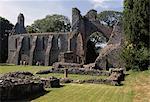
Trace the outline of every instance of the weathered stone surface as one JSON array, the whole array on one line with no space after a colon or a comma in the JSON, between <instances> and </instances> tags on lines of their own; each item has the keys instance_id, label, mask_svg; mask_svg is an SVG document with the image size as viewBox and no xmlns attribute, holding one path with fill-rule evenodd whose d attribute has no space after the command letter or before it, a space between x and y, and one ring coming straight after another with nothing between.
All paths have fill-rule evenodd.
<instances>
[{"instance_id":1,"label":"weathered stone surface","mask_svg":"<svg viewBox=\"0 0 150 102\"><path fill-rule=\"evenodd\" d=\"M24 99L28 97L32 97L29 95L33 95L38 93L42 93L44 90L43 84L39 82L35 81L37 80L33 78L33 74L29 72L13 72L5 74L4 75L0 77L0 101L9 100L13 100Z\"/></svg>"},{"instance_id":2,"label":"weathered stone surface","mask_svg":"<svg viewBox=\"0 0 150 102\"><path fill-rule=\"evenodd\" d=\"M13 29L11 33L14 34L21 34L26 33L26 30L24 24L25 18L24 20L24 16L21 12L18 17L17 23L16 24Z\"/></svg>"},{"instance_id":3,"label":"weathered stone surface","mask_svg":"<svg viewBox=\"0 0 150 102\"><path fill-rule=\"evenodd\" d=\"M47 78L42 78L40 79L42 83L43 83L45 88L51 88L60 87L60 83L59 79L58 79L54 77L51 77Z\"/></svg>"},{"instance_id":4,"label":"weathered stone surface","mask_svg":"<svg viewBox=\"0 0 150 102\"><path fill-rule=\"evenodd\" d=\"M95 62L96 66L95 64L96 68L103 69L111 68L124 67L124 63L123 62L120 58L120 51L121 51L124 39L122 31L122 28L120 24L117 24L114 28L112 33L109 39L107 46L102 49L100 53Z\"/></svg>"},{"instance_id":5,"label":"weathered stone surface","mask_svg":"<svg viewBox=\"0 0 150 102\"><path fill-rule=\"evenodd\" d=\"M29 65L44 65L48 66L54 64L52 63L58 62L58 57L60 53L60 52L64 52L67 51L68 47L68 34L70 33L37 33L35 34L28 34L10 35L9 38L9 42L8 40L9 46L8 44L9 49L8 54L8 63L19 64L21 65L22 64L18 62L25 62ZM58 45L58 38L60 42Z\"/></svg>"},{"instance_id":6,"label":"weathered stone surface","mask_svg":"<svg viewBox=\"0 0 150 102\"><path fill-rule=\"evenodd\" d=\"M82 64L72 63L67 63L57 62L53 64L53 67L56 68L82 68L84 66Z\"/></svg>"},{"instance_id":7,"label":"weathered stone surface","mask_svg":"<svg viewBox=\"0 0 150 102\"><path fill-rule=\"evenodd\" d=\"M95 63L89 63L91 64L83 65L84 68L89 69L95 69Z\"/></svg>"},{"instance_id":8,"label":"weathered stone surface","mask_svg":"<svg viewBox=\"0 0 150 102\"><path fill-rule=\"evenodd\" d=\"M81 84L85 83L98 84L104 84L116 86L122 85L120 84L122 83L117 81L105 79L90 79L88 80L76 80L72 81L72 83L76 83Z\"/></svg>"},{"instance_id":9,"label":"weathered stone surface","mask_svg":"<svg viewBox=\"0 0 150 102\"><path fill-rule=\"evenodd\" d=\"M121 81L125 81L124 80L125 75L123 71L125 70L121 68L122 69L112 69L112 73L111 74L107 79L108 81L112 81L112 84L116 84L117 82L118 86L121 82Z\"/></svg>"},{"instance_id":10,"label":"weathered stone surface","mask_svg":"<svg viewBox=\"0 0 150 102\"><path fill-rule=\"evenodd\" d=\"M77 68L68 68L68 74L74 74L87 75L100 76L100 75L105 76L109 76L110 74L110 72L106 71L97 70L93 69ZM42 70L37 72L36 74L42 74L55 73L64 73L64 68L54 68L47 70L43 70L42 72Z\"/></svg>"},{"instance_id":11,"label":"weathered stone surface","mask_svg":"<svg viewBox=\"0 0 150 102\"><path fill-rule=\"evenodd\" d=\"M70 83L74 81L68 78L61 78L60 81L60 83Z\"/></svg>"},{"instance_id":12,"label":"weathered stone surface","mask_svg":"<svg viewBox=\"0 0 150 102\"><path fill-rule=\"evenodd\" d=\"M121 24L118 23L113 29L105 26L101 24L97 18L97 11L93 10L91 10L84 16L81 15L79 10L77 8L73 8L72 11L72 32L62 33L46 33L38 34L40 33L32 34L22 34L18 35L17 32L22 33L24 33L23 30L13 33L17 35L13 35L9 36L9 53L8 62L10 63L19 64L19 62L26 62L26 64L35 65L51 65L54 63L59 61L65 63L75 63L82 64L95 63L95 64L95 68L102 69L106 69L112 67L122 67L124 66L123 62L119 59L119 55L120 51L122 48L123 39L124 39L122 32L122 28ZM101 32L103 36L107 39L109 39L108 43L106 47L102 49L98 57L97 56L92 59L92 61L87 61L88 59L88 42L90 35L94 33L95 32ZM24 28L24 19L23 14L20 14L18 18L18 22L16 26L16 29ZM54 67L64 67L69 66L71 65L59 64L55 64L53 65L58 65ZM85 66L93 69L94 65L89 64L91 65ZM94 63L93 61L96 59Z\"/></svg>"},{"instance_id":13,"label":"weathered stone surface","mask_svg":"<svg viewBox=\"0 0 150 102\"><path fill-rule=\"evenodd\" d=\"M76 63L76 56L73 51L68 51L66 52L61 52L59 55L59 60L57 61L64 63Z\"/></svg>"},{"instance_id":14,"label":"weathered stone surface","mask_svg":"<svg viewBox=\"0 0 150 102\"><path fill-rule=\"evenodd\" d=\"M75 83L83 84L84 83L100 84L106 84L110 85L117 86L121 85L121 81L125 80L124 79L124 75L125 76L122 69L117 69L119 70L114 69L116 70L113 70L110 76L106 79L96 79L82 80L72 81Z\"/></svg>"},{"instance_id":15,"label":"weathered stone surface","mask_svg":"<svg viewBox=\"0 0 150 102\"><path fill-rule=\"evenodd\" d=\"M98 32L102 32L103 35L107 38L109 38L112 31L112 29L108 27L103 26L97 19L96 14L97 16L97 11L93 10L91 10L84 16L81 15L79 10L77 8L73 8L72 11L72 32L64 33L47 33L49 34L44 33L40 34L41 33L31 34L22 34L27 32L26 31L24 25L24 18L23 14L20 14L18 18L18 22L13 30L13 35L9 36L9 42L8 40L9 45L8 49L9 49L8 59L8 63L21 64L18 62L26 62L27 64L34 65L51 65L54 63L59 61L64 62L83 64L86 63L87 43L88 40L91 34L98 31ZM68 52L72 52L73 53L68 53Z\"/></svg>"},{"instance_id":16,"label":"weathered stone surface","mask_svg":"<svg viewBox=\"0 0 150 102\"><path fill-rule=\"evenodd\" d=\"M78 57L77 63L82 63L82 64L86 63L87 44L87 42L91 34L95 32L102 32L102 33L105 37L109 39L110 35L111 35L112 29L108 27L102 25L99 21L98 19L97 21L97 11L93 10L91 10L85 15L87 16L83 16L79 13L81 12L76 8L73 8L72 11L73 12L72 15L72 34L71 34L69 42L70 42L70 51L73 51Z\"/></svg>"}]
</instances>

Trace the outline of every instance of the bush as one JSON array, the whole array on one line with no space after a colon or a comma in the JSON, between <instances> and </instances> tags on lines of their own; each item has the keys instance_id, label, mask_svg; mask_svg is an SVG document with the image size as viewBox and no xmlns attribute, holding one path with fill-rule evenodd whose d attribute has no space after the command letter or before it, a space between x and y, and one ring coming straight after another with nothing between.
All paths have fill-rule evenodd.
<instances>
[{"instance_id":1,"label":"bush","mask_svg":"<svg viewBox=\"0 0 150 102\"><path fill-rule=\"evenodd\" d=\"M131 69L135 71L140 71L147 70L149 65L150 58L150 54L149 49L146 49L148 48L142 46L142 47L137 49L137 47L134 47L133 44L127 44L129 45L125 46L121 54L121 58L123 59L126 64L126 66L125 64L126 70L130 70Z\"/></svg>"}]
</instances>

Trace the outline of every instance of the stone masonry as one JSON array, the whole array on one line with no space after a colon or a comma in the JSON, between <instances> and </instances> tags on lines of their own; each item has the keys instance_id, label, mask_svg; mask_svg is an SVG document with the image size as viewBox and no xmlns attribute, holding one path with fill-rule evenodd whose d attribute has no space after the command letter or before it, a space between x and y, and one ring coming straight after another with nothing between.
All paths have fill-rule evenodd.
<instances>
[{"instance_id":1,"label":"stone masonry","mask_svg":"<svg viewBox=\"0 0 150 102\"><path fill-rule=\"evenodd\" d=\"M116 25L113 29L105 26L101 24L99 20L97 18L97 11L95 10L91 10L84 16L81 15L79 10L77 8L73 8L72 11L72 31L70 32L47 33L43 33L27 34L24 25L24 18L23 14L19 14L18 19L18 21L11 34L9 37L8 46L9 51L8 56L8 63L20 64L31 65L44 65L46 66L51 65L56 62L69 63L85 64L94 63L93 66L99 69L105 69L108 67L120 67L121 62L119 62L119 58L114 55L120 55L118 54L120 51L123 37L122 34L122 30L120 25ZM88 56L86 52L90 50L88 47L89 36L95 32L101 32L106 39L108 39L108 43L106 47L102 49L98 57L91 61L85 62L88 60L86 56ZM92 52L90 56L92 56Z\"/></svg>"},{"instance_id":2,"label":"stone masonry","mask_svg":"<svg viewBox=\"0 0 150 102\"><path fill-rule=\"evenodd\" d=\"M8 61L9 63L13 63L18 65L19 64L23 64L21 63L26 62L26 64L33 65L37 65L35 64L39 63L39 65L44 65L48 66L49 65L53 65L51 64L58 61L58 56L60 52L63 52L67 50L67 44L68 34L66 33L44 33L40 34L40 33L38 34L29 34L13 35L9 36L9 52L8 57L9 55ZM58 43L58 39L60 39L59 41L62 43Z\"/></svg>"}]
</instances>

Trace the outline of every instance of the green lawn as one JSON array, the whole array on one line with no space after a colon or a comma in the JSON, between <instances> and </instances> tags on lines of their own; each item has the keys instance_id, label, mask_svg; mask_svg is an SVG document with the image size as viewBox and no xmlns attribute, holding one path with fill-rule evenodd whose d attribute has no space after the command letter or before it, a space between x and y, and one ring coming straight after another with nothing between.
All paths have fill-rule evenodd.
<instances>
[{"instance_id":1,"label":"green lawn","mask_svg":"<svg viewBox=\"0 0 150 102\"><path fill-rule=\"evenodd\" d=\"M10 65L6 66L0 66L0 74L3 74L8 72L21 71L29 71L36 75L36 76L45 77L54 76L58 78L63 78L64 76L64 74L55 73L45 74L44 75L36 74L35 73L40 70L46 70L50 68L51 67L39 66L19 66ZM96 76L84 75L70 74L67 76L71 79L78 80L78 79L82 80L95 79L103 79L107 77L105 76Z\"/></svg>"},{"instance_id":2,"label":"green lawn","mask_svg":"<svg viewBox=\"0 0 150 102\"><path fill-rule=\"evenodd\" d=\"M40 70L45 70L51 67L39 66L22 66L8 65L2 65L4 66L0 66L0 74L9 73L7 72L21 71L29 71L33 73L35 73Z\"/></svg>"},{"instance_id":3,"label":"green lawn","mask_svg":"<svg viewBox=\"0 0 150 102\"><path fill-rule=\"evenodd\" d=\"M53 88L47 89L48 93L40 97L33 100L31 101L36 102L150 102L150 71L144 71L144 72L137 73L139 72L127 72L130 74L126 77L126 81L122 83L125 85L121 86L112 86L106 85L88 84L65 84L63 87L59 88ZM2 74L7 72L16 71L30 71L33 73L34 73L39 70L43 69L47 69L50 67L25 66L27 67L21 66L0 66L0 73ZM88 79L93 78L93 76L75 75L69 75L70 78L75 79ZM50 76L63 77L63 74L50 74L46 75L41 75L45 77ZM95 78L105 78L100 76Z\"/></svg>"}]
</instances>

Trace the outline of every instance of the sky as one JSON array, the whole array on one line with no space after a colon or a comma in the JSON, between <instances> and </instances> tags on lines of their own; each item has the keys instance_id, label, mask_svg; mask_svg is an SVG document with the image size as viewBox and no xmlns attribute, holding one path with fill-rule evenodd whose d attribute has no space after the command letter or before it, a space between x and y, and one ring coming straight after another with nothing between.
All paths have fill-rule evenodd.
<instances>
[{"instance_id":1,"label":"sky","mask_svg":"<svg viewBox=\"0 0 150 102\"><path fill-rule=\"evenodd\" d=\"M72 12L72 8L76 7L80 10L82 15L85 15L90 9L94 9L97 10L98 13L103 11L106 10L111 10L122 11L123 9L123 0L0 0L0 16L5 18L8 19L11 23L15 24L17 21L17 17L19 13L23 13L25 17L25 25L31 25L35 20L44 18L47 15L57 14L61 14L66 16L70 18L71 20Z\"/></svg>"}]
</instances>

